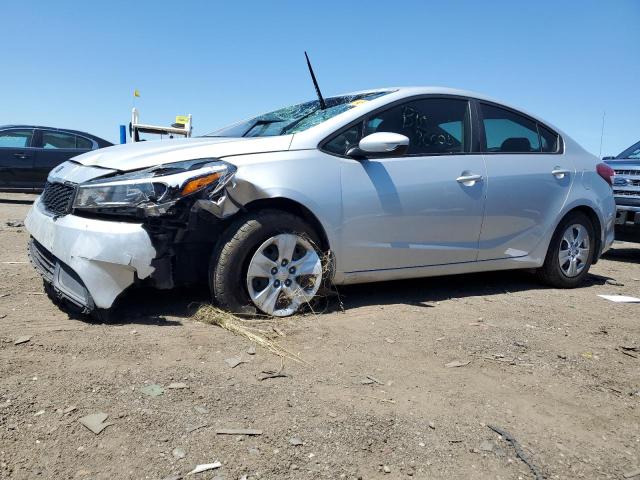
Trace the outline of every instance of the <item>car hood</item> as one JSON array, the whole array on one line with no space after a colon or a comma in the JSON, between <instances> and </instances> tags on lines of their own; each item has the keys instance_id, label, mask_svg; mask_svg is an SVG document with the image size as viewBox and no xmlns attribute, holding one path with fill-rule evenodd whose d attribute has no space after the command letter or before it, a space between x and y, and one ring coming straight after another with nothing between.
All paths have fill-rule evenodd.
<instances>
[{"instance_id":1,"label":"car hood","mask_svg":"<svg viewBox=\"0 0 640 480\"><path fill-rule=\"evenodd\" d=\"M202 137L197 138L148 141L113 146L86 153L73 158L74 161L86 166L92 166L123 171L129 171L179 161L203 158L222 158L231 156L289 150L293 135L252 138L224 138Z\"/></svg>"}]
</instances>

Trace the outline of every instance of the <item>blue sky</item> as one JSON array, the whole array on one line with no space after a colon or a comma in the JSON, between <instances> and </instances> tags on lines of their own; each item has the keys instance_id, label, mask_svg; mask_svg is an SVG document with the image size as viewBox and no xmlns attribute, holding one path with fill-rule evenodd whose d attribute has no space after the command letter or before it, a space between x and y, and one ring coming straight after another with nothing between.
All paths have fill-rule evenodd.
<instances>
[{"instance_id":1,"label":"blue sky","mask_svg":"<svg viewBox=\"0 0 640 480\"><path fill-rule=\"evenodd\" d=\"M117 142L119 125L129 121L135 88L142 94L136 102L144 122L168 125L177 114L194 114L194 134L203 134L241 118L315 97L302 52L308 50L325 96L372 87L407 85L440 85L479 91L534 113L567 132L595 155L599 152L602 115L606 111L603 154L615 154L640 139L640 0L511 1L444 1L343 2L335 1L309 2L200 2L118 1L27 1L2 3L1 12L4 42L0 56L0 124L27 123L81 129Z\"/></svg>"}]
</instances>

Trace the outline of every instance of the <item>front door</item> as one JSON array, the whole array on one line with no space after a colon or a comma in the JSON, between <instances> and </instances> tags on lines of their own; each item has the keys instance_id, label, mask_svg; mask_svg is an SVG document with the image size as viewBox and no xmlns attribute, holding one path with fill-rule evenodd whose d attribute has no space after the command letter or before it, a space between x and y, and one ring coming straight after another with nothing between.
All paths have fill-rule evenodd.
<instances>
[{"instance_id":1,"label":"front door","mask_svg":"<svg viewBox=\"0 0 640 480\"><path fill-rule=\"evenodd\" d=\"M0 189L28 189L33 186L30 180L37 151L32 145L33 135L33 129L7 129L0 132Z\"/></svg>"},{"instance_id":2,"label":"front door","mask_svg":"<svg viewBox=\"0 0 640 480\"><path fill-rule=\"evenodd\" d=\"M341 169L343 215L340 268L345 273L406 268L475 261L478 253L478 242L482 221L486 180L486 174L482 154L471 153L470 106L467 100L459 98L427 97L396 105L368 117L363 124L343 133L344 139L336 138L324 146L329 151L333 146L352 143L358 128L364 128L363 136L376 132L393 132L407 136L411 142L406 155L390 158L372 158L364 160L343 159Z\"/></svg>"}]
</instances>

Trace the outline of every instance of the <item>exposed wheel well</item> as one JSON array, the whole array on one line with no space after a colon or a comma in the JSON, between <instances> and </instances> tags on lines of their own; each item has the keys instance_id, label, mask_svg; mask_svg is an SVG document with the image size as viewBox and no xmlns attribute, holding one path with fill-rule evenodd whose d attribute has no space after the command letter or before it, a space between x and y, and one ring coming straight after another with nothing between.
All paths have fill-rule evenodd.
<instances>
[{"instance_id":1,"label":"exposed wheel well","mask_svg":"<svg viewBox=\"0 0 640 480\"><path fill-rule=\"evenodd\" d=\"M587 206L580 206L574 208L565 214L564 219L568 215L574 212L580 212L586 215L591 221L594 227L595 237L595 254L593 258L593 264L597 263L599 257L602 241L602 226L598 216L593 209Z\"/></svg>"},{"instance_id":2,"label":"exposed wheel well","mask_svg":"<svg viewBox=\"0 0 640 480\"><path fill-rule=\"evenodd\" d=\"M321 242L320 248L324 251L328 251L330 247L327 235L322 225L315 215L305 206L293 200L279 197L277 198L272 198L255 200L245 205L244 208L250 211L255 211L270 208L286 211L295 215L306 221L316 232Z\"/></svg>"}]
</instances>

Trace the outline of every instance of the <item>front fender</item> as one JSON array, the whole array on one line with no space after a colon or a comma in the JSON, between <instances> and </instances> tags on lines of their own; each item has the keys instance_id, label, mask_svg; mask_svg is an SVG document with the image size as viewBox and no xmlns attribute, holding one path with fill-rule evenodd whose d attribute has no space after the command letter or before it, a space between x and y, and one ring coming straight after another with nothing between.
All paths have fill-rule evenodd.
<instances>
[{"instance_id":1,"label":"front fender","mask_svg":"<svg viewBox=\"0 0 640 480\"><path fill-rule=\"evenodd\" d=\"M245 155L236 159L229 157L224 159L238 167L233 184L227 188L227 193L231 200L239 206L247 205L258 200L277 199L286 199L302 205L314 215L324 230L330 248L335 249L338 244L338 237L342 219L340 169L336 159L322 155L314 149Z\"/></svg>"}]
</instances>

